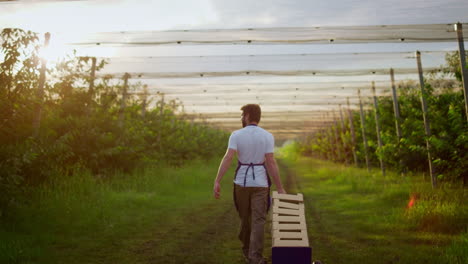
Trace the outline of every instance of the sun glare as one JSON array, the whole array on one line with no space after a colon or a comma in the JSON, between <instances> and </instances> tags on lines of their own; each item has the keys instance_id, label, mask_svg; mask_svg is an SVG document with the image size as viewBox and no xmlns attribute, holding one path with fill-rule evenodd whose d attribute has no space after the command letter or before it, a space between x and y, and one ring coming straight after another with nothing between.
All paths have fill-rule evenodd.
<instances>
[{"instance_id":1,"label":"sun glare","mask_svg":"<svg viewBox=\"0 0 468 264\"><path fill-rule=\"evenodd\" d=\"M39 56L49 61L55 62L69 54L72 54L73 48L72 50L71 46L66 45L67 41L67 40L62 37L58 37L51 34L48 46L44 47L41 48L39 52ZM44 40L41 41L44 43Z\"/></svg>"},{"instance_id":2,"label":"sun glare","mask_svg":"<svg viewBox=\"0 0 468 264\"><path fill-rule=\"evenodd\" d=\"M62 59L73 54L73 50L76 50L76 56L105 57L112 57L116 55L119 51L119 49L114 47L81 47L72 45L71 43L78 42L82 39L86 39L86 34L77 34L51 33L49 43L47 47L42 47L39 52L39 56L45 59L49 62L57 62ZM43 45L44 43L45 35L43 35L40 40Z\"/></svg>"}]
</instances>

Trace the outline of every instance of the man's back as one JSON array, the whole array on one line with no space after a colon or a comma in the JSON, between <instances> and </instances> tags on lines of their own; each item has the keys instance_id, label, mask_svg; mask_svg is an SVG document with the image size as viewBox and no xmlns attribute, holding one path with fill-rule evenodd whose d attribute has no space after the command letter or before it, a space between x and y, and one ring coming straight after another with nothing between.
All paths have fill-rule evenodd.
<instances>
[{"instance_id":1,"label":"man's back","mask_svg":"<svg viewBox=\"0 0 468 264\"><path fill-rule=\"evenodd\" d=\"M244 164L260 164L264 162L266 153L273 153L274 149L274 139L272 134L260 127L253 125L249 125L244 128L233 132L229 140L229 148L237 150L238 160ZM268 187L268 184L265 167L261 166L250 167L247 173L247 177L245 186L250 187ZM243 185L244 183L245 173L249 167L244 165L239 168L236 178L234 182L239 185ZM255 170L255 181L252 177Z\"/></svg>"}]
</instances>

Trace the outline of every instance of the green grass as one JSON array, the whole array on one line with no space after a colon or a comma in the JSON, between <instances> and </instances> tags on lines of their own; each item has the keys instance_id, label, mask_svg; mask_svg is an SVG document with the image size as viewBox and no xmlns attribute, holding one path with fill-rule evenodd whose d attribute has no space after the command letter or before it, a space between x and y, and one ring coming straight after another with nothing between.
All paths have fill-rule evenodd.
<instances>
[{"instance_id":1,"label":"green grass","mask_svg":"<svg viewBox=\"0 0 468 264\"><path fill-rule=\"evenodd\" d=\"M369 173L364 169L348 167L343 165L290 155L283 155L283 162L289 169L283 166L282 173L289 173L294 180L290 180L290 189L304 194L306 201L306 210L309 236L313 249L314 259L319 259L324 263L426 263L430 262L445 263L468 263L467 231L468 215L467 191L444 183L436 190L432 189L429 182L425 182L420 174L403 177L390 172L384 178L377 169ZM408 209L408 204L411 197L416 197L415 205Z\"/></svg>"},{"instance_id":2,"label":"green grass","mask_svg":"<svg viewBox=\"0 0 468 264\"><path fill-rule=\"evenodd\" d=\"M0 221L0 263L194 263L217 263L236 264L243 263L237 234L239 221L232 202L232 179L234 164L223 180L220 201L212 198L212 185L220 160L215 159L207 162L195 161L181 168L159 167L141 169L129 175L116 174L109 178L99 178L85 171L76 171L73 177L58 179L32 191L28 197L16 203L15 208ZM442 263L466 263L468 247L466 191L445 184L435 191L420 175L402 177L391 173L384 179L377 170L368 173L364 170L290 155L283 155L280 168L288 192L304 192L309 236L313 250L314 259L320 259L324 263L422 263L436 261ZM266 226L265 251L266 258L270 256L270 234ZM415 204L410 210L406 207L411 196L417 197Z\"/></svg>"},{"instance_id":3,"label":"green grass","mask_svg":"<svg viewBox=\"0 0 468 264\"><path fill-rule=\"evenodd\" d=\"M222 198L216 201L212 196L212 185L220 160L212 160L207 162L196 161L182 168L177 169L161 167L149 168L135 172L131 175L117 174L110 179L99 179L84 171L77 171L74 176L66 179L60 179L32 191L30 197L19 203L2 221L0 227L0 263L183 263L199 263L200 258L210 258L204 263L219 263L220 258L225 263L239 263L241 255L239 250L240 244L236 239L237 225L237 216L232 204L232 182L233 168L226 174L222 187ZM210 243L202 243L207 238Z\"/></svg>"}]
</instances>

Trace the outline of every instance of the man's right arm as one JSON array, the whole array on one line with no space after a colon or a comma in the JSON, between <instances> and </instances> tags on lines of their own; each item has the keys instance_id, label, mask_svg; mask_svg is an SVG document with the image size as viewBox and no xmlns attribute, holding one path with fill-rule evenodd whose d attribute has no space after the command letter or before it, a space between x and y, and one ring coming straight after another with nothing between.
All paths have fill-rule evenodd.
<instances>
[{"instance_id":1,"label":"man's right arm","mask_svg":"<svg viewBox=\"0 0 468 264\"><path fill-rule=\"evenodd\" d=\"M278 193L286 193L282 185L279 173L279 170L275 159L273 153L266 153L265 155L265 159L266 167L270 176L271 176L275 185L277 189Z\"/></svg>"}]
</instances>

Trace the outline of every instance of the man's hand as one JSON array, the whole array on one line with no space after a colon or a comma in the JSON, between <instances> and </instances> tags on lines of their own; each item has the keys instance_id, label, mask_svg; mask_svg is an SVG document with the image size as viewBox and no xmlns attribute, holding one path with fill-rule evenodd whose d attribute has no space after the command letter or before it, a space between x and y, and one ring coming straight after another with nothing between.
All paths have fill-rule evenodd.
<instances>
[{"instance_id":1,"label":"man's hand","mask_svg":"<svg viewBox=\"0 0 468 264\"><path fill-rule=\"evenodd\" d=\"M278 167L273 153L266 153L265 156L265 161L268 172L272 177L273 182L274 182L278 193L282 194L286 194L286 192L284 189L280 179Z\"/></svg>"},{"instance_id":2,"label":"man's hand","mask_svg":"<svg viewBox=\"0 0 468 264\"><path fill-rule=\"evenodd\" d=\"M285 192L284 188L280 188L282 189L277 189L277 192L280 194L286 194L286 190Z\"/></svg>"},{"instance_id":3,"label":"man's hand","mask_svg":"<svg viewBox=\"0 0 468 264\"><path fill-rule=\"evenodd\" d=\"M214 183L213 193L215 198L219 200L220 194L220 183L223 177L227 170L228 170L233 158L236 153L236 149L228 148L225 155L222 160L215 180Z\"/></svg>"},{"instance_id":4,"label":"man's hand","mask_svg":"<svg viewBox=\"0 0 468 264\"><path fill-rule=\"evenodd\" d=\"M220 186L219 182L215 182L214 185L214 190L213 188L214 196L217 199L219 199L220 195Z\"/></svg>"}]
</instances>

